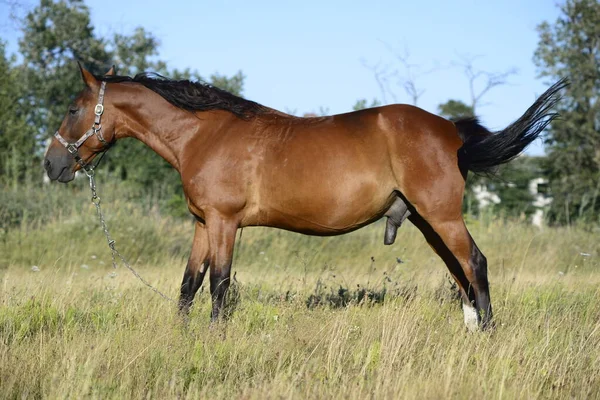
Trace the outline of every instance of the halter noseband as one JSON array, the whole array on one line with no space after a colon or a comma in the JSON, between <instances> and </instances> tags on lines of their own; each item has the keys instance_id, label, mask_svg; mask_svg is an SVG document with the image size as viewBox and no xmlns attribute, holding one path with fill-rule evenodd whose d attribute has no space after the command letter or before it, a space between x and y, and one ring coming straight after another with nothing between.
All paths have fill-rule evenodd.
<instances>
[{"instance_id":1,"label":"halter noseband","mask_svg":"<svg viewBox=\"0 0 600 400\"><path fill-rule=\"evenodd\" d=\"M84 143L88 139L95 134L98 140L105 146L103 150L108 150L109 144L104 138L101 131L102 126L101 123L101 117L104 110L103 103L106 86L106 82L102 80L99 92L98 101L94 109L95 119L91 128L78 140L74 143L67 142L60 134L58 130L56 131L54 135L58 141L62 144L75 159L75 160L87 174L92 172L95 166L89 164L79 155L78 150Z\"/></svg>"}]
</instances>

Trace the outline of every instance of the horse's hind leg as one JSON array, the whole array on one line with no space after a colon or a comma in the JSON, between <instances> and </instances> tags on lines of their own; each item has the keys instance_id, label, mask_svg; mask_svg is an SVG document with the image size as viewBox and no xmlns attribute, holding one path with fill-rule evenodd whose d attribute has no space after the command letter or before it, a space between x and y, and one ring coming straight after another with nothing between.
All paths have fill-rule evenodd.
<instances>
[{"instance_id":1,"label":"horse's hind leg","mask_svg":"<svg viewBox=\"0 0 600 400\"><path fill-rule=\"evenodd\" d=\"M192 246L192 250L185 270L181 286L181 290L179 302L179 309L181 314L187 315L196 293L201 286L208 267L209 244L205 225L200 222L196 222L194 238Z\"/></svg>"},{"instance_id":2,"label":"horse's hind leg","mask_svg":"<svg viewBox=\"0 0 600 400\"><path fill-rule=\"evenodd\" d=\"M444 261L460 288L463 304L463 309L466 325L469 330L476 330L480 323L483 329L489 326L492 315L487 274L487 260L478 248L468 231L461 217L448 219L439 219L431 215L424 215L412 214L410 220L419 228L435 251Z\"/></svg>"}]
</instances>

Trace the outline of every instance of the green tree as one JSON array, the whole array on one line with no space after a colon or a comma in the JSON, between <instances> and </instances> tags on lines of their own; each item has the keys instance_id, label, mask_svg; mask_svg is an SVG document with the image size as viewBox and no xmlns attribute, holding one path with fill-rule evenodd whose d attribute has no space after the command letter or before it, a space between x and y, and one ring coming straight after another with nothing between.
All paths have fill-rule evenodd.
<instances>
[{"instance_id":1,"label":"green tree","mask_svg":"<svg viewBox=\"0 0 600 400\"><path fill-rule=\"evenodd\" d=\"M208 81L211 85L230 92L236 95L241 96L243 92L244 83L245 77L241 71L238 71L235 75L229 77L216 73L211 75ZM204 80L199 77L198 80Z\"/></svg>"},{"instance_id":2,"label":"green tree","mask_svg":"<svg viewBox=\"0 0 600 400\"><path fill-rule=\"evenodd\" d=\"M22 70L15 65L15 57L7 57L4 43L0 41L0 184L9 184L16 185L25 180L35 167L39 167L39 158L32 156L36 149L36 135L31 125L27 123L27 116L23 102L23 98L24 86ZM41 168L39 174L41 178Z\"/></svg>"},{"instance_id":3,"label":"green tree","mask_svg":"<svg viewBox=\"0 0 600 400\"><path fill-rule=\"evenodd\" d=\"M160 42L152 34L148 32L142 27L137 27L131 36L119 34L115 34L113 39L109 46L112 50L112 59L117 69L119 74L132 76L138 73L151 70L158 73L167 74L167 67L165 62L157 59Z\"/></svg>"},{"instance_id":4,"label":"green tree","mask_svg":"<svg viewBox=\"0 0 600 400\"><path fill-rule=\"evenodd\" d=\"M444 103L438 105L438 111L440 115L446 118L451 119L457 119L465 117L470 117L474 116L474 111L472 107L459 100L455 100L451 99Z\"/></svg>"},{"instance_id":5,"label":"green tree","mask_svg":"<svg viewBox=\"0 0 600 400\"><path fill-rule=\"evenodd\" d=\"M466 184L465 197L463 204L463 212L473 215L477 215L479 211L479 204L474 192L474 186L483 186L490 192L496 194L500 199L500 203L488 206L493 208L495 212L508 217L515 217L528 216L536 210L533 205L534 197L529 191L530 182L534 179L544 177L543 165L545 161L545 157L533 157L522 155L511 162L500 167L496 175L492 177L477 176L473 174L469 174Z\"/></svg>"},{"instance_id":6,"label":"green tree","mask_svg":"<svg viewBox=\"0 0 600 400\"><path fill-rule=\"evenodd\" d=\"M551 192L554 199L550 215L554 220L561 223L568 222L576 218L584 218L598 222L600 203L598 196L600 189L600 3L596 0L567 0L560 8L562 13L553 24L544 22L538 26L539 41L534 60L539 69L541 76L548 78L552 82L565 77L572 83L565 91L563 98L557 105L556 110L560 115L560 119L554 121L548 131L547 140L548 161L546 165L551 182Z\"/></svg>"},{"instance_id":7,"label":"green tree","mask_svg":"<svg viewBox=\"0 0 600 400\"><path fill-rule=\"evenodd\" d=\"M381 105L381 104L378 99L373 99L370 103L365 99L358 99L352 108L355 111L361 110L363 109L376 107Z\"/></svg>"},{"instance_id":8,"label":"green tree","mask_svg":"<svg viewBox=\"0 0 600 400\"><path fill-rule=\"evenodd\" d=\"M81 0L63 0L56 2L49 0L41 0L40 5L34 8L25 18L23 28L23 35L18 45L23 59L25 77L27 85L27 100L29 107L29 122L38 129L39 134L46 136L58 127L64 116L69 99L82 88L81 81L75 60L83 61L93 73L104 73L111 64L111 55L106 49L105 41L94 36L94 31L90 21L89 10Z\"/></svg>"},{"instance_id":9,"label":"green tree","mask_svg":"<svg viewBox=\"0 0 600 400\"><path fill-rule=\"evenodd\" d=\"M496 206L503 214L510 216L530 215L534 211L533 204L534 197L529 191L529 185L532 180L536 178L543 177L542 164L544 159L541 157L533 157L522 155L511 162L502 166L498 171L498 175L492 180L487 179L488 188L496 193L501 198L501 203Z\"/></svg>"},{"instance_id":10,"label":"green tree","mask_svg":"<svg viewBox=\"0 0 600 400\"><path fill-rule=\"evenodd\" d=\"M169 69L166 63L159 58L159 40L142 27L135 28L131 35L118 34L105 38L97 35L91 22L89 10L82 0L41 0L38 6L31 10L24 19L19 47L23 62L21 67L24 92L20 97L28 126L35 127L36 148L41 149L46 139L60 125L70 99L83 88L75 60L80 61L95 74L104 74L113 64L120 75L133 75L147 70L177 79L191 79L202 80L197 71ZM147 189L158 185L175 194L179 187L177 173L163 160L144 145L134 140L122 140L107 156L108 170L114 175ZM209 83L239 95L243 92L244 75L239 72L231 77L216 73L210 76Z\"/></svg>"}]
</instances>

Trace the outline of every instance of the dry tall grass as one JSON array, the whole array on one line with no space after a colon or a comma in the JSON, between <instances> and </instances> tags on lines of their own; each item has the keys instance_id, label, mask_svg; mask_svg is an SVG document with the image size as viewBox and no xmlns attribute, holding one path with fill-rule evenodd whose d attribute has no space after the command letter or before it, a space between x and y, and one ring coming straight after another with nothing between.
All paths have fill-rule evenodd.
<instances>
[{"instance_id":1,"label":"dry tall grass","mask_svg":"<svg viewBox=\"0 0 600 400\"><path fill-rule=\"evenodd\" d=\"M493 219L468 222L471 232L489 260L492 302L495 308L496 330L469 335L465 330L459 304L453 300L445 268L410 223L400 230L395 246L383 247L383 224L377 224L344 237L314 238L268 229L246 229L236 252L235 265L239 301L229 323L210 327L208 293L199 293L188 326L180 321L174 307L141 285L125 268L111 269L109 251L88 205L79 210L39 226L34 221L8 231L0 246L0 398L481 398L592 398L600 396L600 240L599 233L573 228L537 230L521 223ZM131 203L109 203L109 224L120 248L151 283L176 298L192 233L192 224L162 218L151 212L139 212ZM358 287L387 295L383 303L353 302L343 307L306 307L310 295L338 295L340 287L355 293Z\"/></svg>"}]
</instances>

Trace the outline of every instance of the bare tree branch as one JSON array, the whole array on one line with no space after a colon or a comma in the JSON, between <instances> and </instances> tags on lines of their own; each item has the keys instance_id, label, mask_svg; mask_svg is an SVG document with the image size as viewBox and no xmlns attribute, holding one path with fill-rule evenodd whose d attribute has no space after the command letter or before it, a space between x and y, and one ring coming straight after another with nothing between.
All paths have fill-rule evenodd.
<instances>
[{"instance_id":1,"label":"bare tree branch","mask_svg":"<svg viewBox=\"0 0 600 400\"><path fill-rule=\"evenodd\" d=\"M367 68L373 72L376 81L379 87L384 104L388 103L387 96L389 94L394 102L397 102L396 97L394 93L390 88L390 79L398 75L396 70L390 71L390 66L386 65L382 66L380 61L374 65L369 65L365 59L361 59L361 63Z\"/></svg>"},{"instance_id":2,"label":"bare tree branch","mask_svg":"<svg viewBox=\"0 0 600 400\"><path fill-rule=\"evenodd\" d=\"M425 89L421 89L417 83L418 79L439 69L441 67L437 66L423 71L419 64L410 62L410 53L406 47L401 51L395 48L384 41L380 41L394 57L402 68L402 73L397 69L391 69L390 65L381 66L381 61L375 65L369 65L362 59L363 65L373 71L376 80L380 89L384 103L387 103L388 96L392 98L394 102L397 102L397 97L392 87L392 82L403 89L405 93L409 96L412 104L416 106L420 98L425 93Z\"/></svg>"},{"instance_id":3,"label":"bare tree branch","mask_svg":"<svg viewBox=\"0 0 600 400\"><path fill-rule=\"evenodd\" d=\"M468 80L471 102L471 106L474 113L476 112L477 107L485 105L488 103L481 103L483 96L487 94L492 88L503 85L508 84L508 79L509 77L518 73L517 69L513 67L503 72L495 73L479 70L474 67L474 63L476 59L481 58L481 56L464 55L460 55L461 61L453 64L462 68L464 73ZM483 84L478 84L478 82L483 82Z\"/></svg>"},{"instance_id":4,"label":"bare tree branch","mask_svg":"<svg viewBox=\"0 0 600 400\"><path fill-rule=\"evenodd\" d=\"M404 53L395 52L390 46L386 45L391 52L394 52L394 54L397 59L404 68L405 72L405 76L399 78L399 84L402 84L406 93L411 97L412 104L416 106L420 97L424 94L425 90L424 89L418 90L416 81L419 77L434 71L434 69L423 72L415 72L415 68L420 69L419 65L409 63L410 53L407 48L404 49Z\"/></svg>"}]
</instances>

